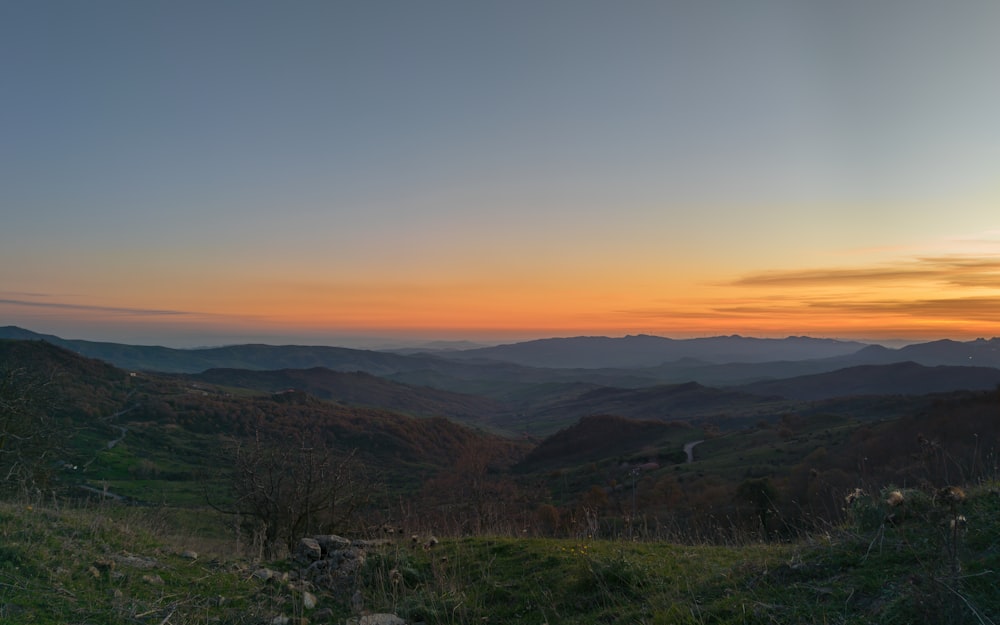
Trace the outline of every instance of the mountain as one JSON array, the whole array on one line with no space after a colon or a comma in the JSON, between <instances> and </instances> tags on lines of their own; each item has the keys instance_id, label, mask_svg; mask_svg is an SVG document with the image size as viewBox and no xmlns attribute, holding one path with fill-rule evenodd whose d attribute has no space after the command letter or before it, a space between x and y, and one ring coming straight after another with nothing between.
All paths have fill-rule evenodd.
<instances>
[{"instance_id":1,"label":"mountain","mask_svg":"<svg viewBox=\"0 0 1000 625\"><path fill-rule=\"evenodd\" d=\"M351 405L381 408L418 416L443 416L463 422L479 421L482 417L499 415L505 409L501 403L483 397L403 384L361 372L337 372L320 366L308 369L285 369L274 371L258 371L242 369L211 369L201 373L187 375L189 379L215 385L244 388L274 393L290 389L299 390L319 398Z\"/></svg>"},{"instance_id":2,"label":"mountain","mask_svg":"<svg viewBox=\"0 0 1000 625\"><path fill-rule=\"evenodd\" d=\"M0 371L12 366L32 377L53 381L51 404L73 439L63 461L82 468L71 479L92 486L106 479L114 492L142 500L161 489L200 500L204 482L224 482L231 467L225 464L225 450L245 439L259 436L264 440L293 442L304 447L325 446L343 453L353 449L374 470L389 477L393 483L418 487L420 478L451 466L457 458L474 450L489 465L510 465L524 455L526 444L438 417L419 418L386 409L351 406L325 401L300 391L248 396L184 376L128 372L43 341L0 340Z\"/></svg>"},{"instance_id":3,"label":"mountain","mask_svg":"<svg viewBox=\"0 0 1000 625\"><path fill-rule=\"evenodd\" d=\"M884 365L864 365L842 369L831 372L744 385L736 388L747 393L762 395L774 395L797 400L816 400L859 395L919 395L966 390L990 390L1000 385L1000 369L985 367L957 366L939 366L927 367L911 361Z\"/></svg>"},{"instance_id":4,"label":"mountain","mask_svg":"<svg viewBox=\"0 0 1000 625\"><path fill-rule=\"evenodd\" d=\"M941 340L918 344L908 345L897 351L902 358L927 365L966 365L992 367L1000 367L1000 338L995 337L987 340L982 338L967 342L960 342L949 340Z\"/></svg>"},{"instance_id":5,"label":"mountain","mask_svg":"<svg viewBox=\"0 0 1000 625\"><path fill-rule=\"evenodd\" d=\"M525 456L519 468L535 470L545 466L569 465L632 453L641 448L655 448L662 440L678 441L690 438L691 427L681 423L631 419L609 415L595 415L580 419L578 422L551 435ZM672 445L680 450L681 444Z\"/></svg>"},{"instance_id":6,"label":"mountain","mask_svg":"<svg viewBox=\"0 0 1000 625\"><path fill-rule=\"evenodd\" d=\"M963 342L944 340L891 349L882 346L814 338L757 339L736 336L681 340L649 336L548 339L475 350L404 354L334 347L249 345L196 349L180 349L63 339L10 326L0 329L0 337L42 340L131 371L197 373L212 369L276 370L322 368L342 372L362 372L410 385L483 396L514 405L522 413L525 401L558 386L581 385L638 388L695 381L703 385L732 386L830 372L855 366L887 364L910 361L926 366L949 365L1000 367L1000 338Z\"/></svg>"},{"instance_id":7,"label":"mountain","mask_svg":"<svg viewBox=\"0 0 1000 625\"><path fill-rule=\"evenodd\" d=\"M564 423L588 416L600 414L611 414L630 418L665 421L686 420L698 417L715 416L732 412L742 414L772 409L781 402L780 398L766 397L735 390L726 390L707 387L692 382L678 385L663 385L634 389L607 387L597 388L563 400L536 407L530 414L534 421Z\"/></svg>"},{"instance_id":8,"label":"mountain","mask_svg":"<svg viewBox=\"0 0 1000 625\"><path fill-rule=\"evenodd\" d=\"M864 343L805 337L789 337L782 339L767 339L731 336L679 340L647 335L639 335L620 338L596 337L554 338L455 352L447 356L454 358L498 360L533 367L575 368L621 368L650 367L684 359L695 359L710 363L746 362L751 363L781 360L805 360L852 354L865 347Z\"/></svg>"}]
</instances>

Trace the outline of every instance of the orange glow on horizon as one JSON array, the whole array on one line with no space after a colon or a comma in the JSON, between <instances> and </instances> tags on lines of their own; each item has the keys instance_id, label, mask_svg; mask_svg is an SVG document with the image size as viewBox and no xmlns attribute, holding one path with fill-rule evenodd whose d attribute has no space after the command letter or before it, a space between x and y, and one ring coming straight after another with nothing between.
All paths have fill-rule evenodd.
<instances>
[{"instance_id":1,"label":"orange glow on horizon","mask_svg":"<svg viewBox=\"0 0 1000 625\"><path fill-rule=\"evenodd\" d=\"M967 339L1000 335L1000 254L967 255L939 253L846 266L749 271L735 275L714 267L715 274L658 271L656 267L633 273L608 264L595 271L561 272L544 268L533 274L423 277L418 275L366 276L347 281L306 275L287 278L270 273L252 278L214 275L211 270L181 280L147 276L104 292L99 283L92 288L100 296L66 297L58 301L43 296L0 299L0 312L32 330L32 321L76 320L99 328L172 328L178 332L266 334L352 335L493 340L519 340L552 336L653 334L680 338L737 334L766 337L809 335L817 337L922 340L937 338Z\"/></svg>"}]
</instances>

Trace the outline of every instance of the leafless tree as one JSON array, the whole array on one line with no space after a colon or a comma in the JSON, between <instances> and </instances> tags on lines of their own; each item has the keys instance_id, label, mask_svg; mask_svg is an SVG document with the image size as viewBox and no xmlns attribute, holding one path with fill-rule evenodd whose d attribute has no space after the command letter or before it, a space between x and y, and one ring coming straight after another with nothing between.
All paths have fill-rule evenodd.
<instances>
[{"instance_id":1,"label":"leafless tree","mask_svg":"<svg viewBox=\"0 0 1000 625\"><path fill-rule=\"evenodd\" d=\"M249 520L267 556L276 555L282 547L291 549L302 536L342 531L369 498L369 481L355 451L339 454L322 445L308 445L303 440L296 443L267 441L258 433L254 440L238 445L234 451L233 485L235 512Z\"/></svg>"},{"instance_id":2,"label":"leafless tree","mask_svg":"<svg viewBox=\"0 0 1000 625\"><path fill-rule=\"evenodd\" d=\"M52 403L49 388L53 380L52 376L43 376L24 367L8 365L0 366L0 488L7 494L29 494L38 491L49 479L61 449L62 437L58 422L51 414Z\"/></svg>"}]
</instances>

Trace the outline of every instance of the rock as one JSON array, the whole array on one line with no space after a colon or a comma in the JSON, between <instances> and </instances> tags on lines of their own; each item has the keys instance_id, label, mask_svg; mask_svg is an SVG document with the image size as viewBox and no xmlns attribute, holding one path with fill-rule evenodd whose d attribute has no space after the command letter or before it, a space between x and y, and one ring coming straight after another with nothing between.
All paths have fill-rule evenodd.
<instances>
[{"instance_id":1,"label":"rock","mask_svg":"<svg viewBox=\"0 0 1000 625\"><path fill-rule=\"evenodd\" d=\"M185 550L179 554L181 558L192 560L196 560L198 557L198 552L191 550Z\"/></svg>"},{"instance_id":2,"label":"rock","mask_svg":"<svg viewBox=\"0 0 1000 625\"><path fill-rule=\"evenodd\" d=\"M275 577L276 573L270 569L266 568L256 569L251 575L261 581L267 581Z\"/></svg>"},{"instance_id":3,"label":"rock","mask_svg":"<svg viewBox=\"0 0 1000 625\"><path fill-rule=\"evenodd\" d=\"M114 556L114 561L123 566L140 569L149 569L158 567L159 563L155 559L129 555L122 556Z\"/></svg>"},{"instance_id":4,"label":"rock","mask_svg":"<svg viewBox=\"0 0 1000 625\"><path fill-rule=\"evenodd\" d=\"M301 538L294 552L293 559L297 562L301 564L307 565L322 558L323 552L319 542L315 539L311 538Z\"/></svg>"},{"instance_id":5,"label":"rock","mask_svg":"<svg viewBox=\"0 0 1000 625\"><path fill-rule=\"evenodd\" d=\"M351 541L337 535L321 535L313 537L321 547L322 554L325 555L333 551L341 549L345 549L351 546Z\"/></svg>"},{"instance_id":6,"label":"rock","mask_svg":"<svg viewBox=\"0 0 1000 625\"><path fill-rule=\"evenodd\" d=\"M316 607L317 603L317 597L310 592L304 590L302 597L302 604L305 610L312 610Z\"/></svg>"},{"instance_id":7,"label":"rock","mask_svg":"<svg viewBox=\"0 0 1000 625\"><path fill-rule=\"evenodd\" d=\"M406 621L395 614L385 613L376 613L347 619L347 625L407 625Z\"/></svg>"},{"instance_id":8,"label":"rock","mask_svg":"<svg viewBox=\"0 0 1000 625\"><path fill-rule=\"evenodd\" d=\"M165 584L164 580L159 575L155 574L146 574L141 577L143 581L152 585L161 586Z\"/></svg>"}]
</instances>

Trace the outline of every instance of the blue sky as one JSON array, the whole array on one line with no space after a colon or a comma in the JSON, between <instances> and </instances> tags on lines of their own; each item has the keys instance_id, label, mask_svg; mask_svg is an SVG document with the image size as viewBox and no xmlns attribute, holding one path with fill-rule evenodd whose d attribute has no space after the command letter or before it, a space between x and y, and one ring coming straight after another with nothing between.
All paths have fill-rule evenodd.
<instances>
[{"instance_id":1,"label":"blue sky","mask_svg":"<svg viewBox=\"0 0 1000 625\"><path fill-rule=\"evenodd\" d=\"M846 269L909 267L930 257L995 258L1000 153L1000 81L993 80L1000 57L1000 5L990 2L86 2L38 1L0 4L0 79L6 87L2 106L0 283L0 321L77 337L182 343L230 333L295 336L525 336L555 333L837 333L836 322L810 323L818 302L869 300L893 292L894 317L872 318L871 332L891 332L906 301L929 301L950 284L948 296L982 312L993 302L1000 280L991 267L975 287L912 279L847 287L820 280L809 286L747 290L747 276L805 270L829 276ZM911 333L977 334L1000 326L1000 318L965 315L954 305L946 318L912 320ZM719 312L744 298L764 313L733 318ZM813 306L791 312L791 299Z\"/></svg>"}]
</instances>

